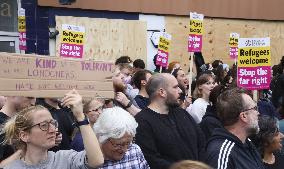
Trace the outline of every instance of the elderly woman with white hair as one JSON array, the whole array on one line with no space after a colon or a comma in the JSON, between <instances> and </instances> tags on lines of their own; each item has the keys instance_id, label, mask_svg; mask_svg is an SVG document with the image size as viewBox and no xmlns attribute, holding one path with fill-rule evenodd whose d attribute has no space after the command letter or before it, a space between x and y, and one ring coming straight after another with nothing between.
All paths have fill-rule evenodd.
<instances>
[{"instance_id":1,"label":"elderly woman with white hair","mask_svg":"<svg viewBox=\"0 0 284 169\"><path fill-rule=\"evenodd\" d=\"M133 143L132 142L134 137L136 133L136 129L138 125L133 116L123 109L119 107L110 108L104 109L102 113L97 120L93 127L101 146L102 151L105 159L104 164L99 168L104 169L110 168L123 169L129 168L142 169L146 169L150 168L139 146Z\"/></svg>"}]
</instances>

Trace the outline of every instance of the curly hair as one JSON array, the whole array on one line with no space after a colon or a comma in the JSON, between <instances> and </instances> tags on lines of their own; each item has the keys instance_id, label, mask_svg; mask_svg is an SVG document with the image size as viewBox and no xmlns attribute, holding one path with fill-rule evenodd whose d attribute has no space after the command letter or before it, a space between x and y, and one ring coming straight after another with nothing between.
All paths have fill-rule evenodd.
<instances>
[{"instance_id":1,"label":"curly hair","mask_svg":"<svg viewBox=\"0 0 284 169\"><path fill-rule=\"evenodd\" d=\"M259 133L256 135L252 137L252 139L262 157L263 157L264 153L264 149L272 143L273 139L274 135L275 136L279 133L278 122L276 118L274 117L269 116L265 115L263 115L259 117Z\"/></svg>"}]
</instances>

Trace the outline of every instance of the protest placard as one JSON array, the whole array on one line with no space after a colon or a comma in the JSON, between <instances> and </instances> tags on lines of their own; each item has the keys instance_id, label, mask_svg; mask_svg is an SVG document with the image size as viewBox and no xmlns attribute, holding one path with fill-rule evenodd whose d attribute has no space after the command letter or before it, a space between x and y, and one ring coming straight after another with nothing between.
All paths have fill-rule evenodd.
<instances>
[{"instance_id":1,"label":"protest placard","mask_svg":"<svg viewBox=\"0 0 284 169\"><path fill-rule=\"evenodd\" d=\"M81 26L70 25L66 24L62 24L61 40L60 49L60 56L64 57L73 58L82 58L83 56L84 41L85 35L85 28Z\"/></svg>"},{"instance_id":2,"label":"protest placard","mask_svg":"<svg viewBox=\"0 0 284 169\"><path fill-rule=\"evenodd\" d=\"M20 7L18 14L18 24L19 40L19 49L21 50L25 50L27 49L26 42L26 24L25 9L21 8Z\"/></svg>"},{"instance_id":3,"label":"protest placard","mask_svg":"<svg viewBox=\"0 0 284 169\"><path fill-rule=\"evenodd\" d=\"M202 47L202 43L203 25L203 20L204 16L203 14L199 14L190 12L190 20L189 29L188 46L188 52L201 52Z\"/></svg>"},{"instance_id":4,"label":"protest placard","mask_svg":"<svg viewBox=\"0 0 284 169\"><path fill-rule=\"evenodd\" d=\"M239 34L237 33L230 33L229 42L229 54L231 59L236 59L238 56L238 46Z\"/></svg>"},{"instance_id":5,"label":"protest placard","mask_svg":"<svg viewBox=\"0 0 284 169\"><path fill-rule=\"evenodd\" d=\"M239 39L238 50L238 87L243 87L250 90L261 89L268 89L270 84L271 78L271 61L270 42L270 38L269 37L265 38L241 38Z\"/></svg>"},{"instance_id":6,"label":"protest placard","mask_svg":"<svg viewBox=\"0 0 284 169\"><path fill-rule=\"evenodd\" d=\"M156 64L161 66L163 67L167 67L168 64L169 50L171 38L171 35L165 32L163 32L160 37L159 40L158 48L158 52L156 62Z\"/></svg>"},{"instance_id":7,"label":"protest placard","mask_svg":"<svg viewBox=\"0 0 284 169\"><path fill-rule=\"evenodd\" d=\"M22 96L45 97L62 97L67 92L72 89L76 89L84 97L96 97L113 98L113 89L111 77L114 66L113 62L105 62L82 60L71 60L58 58L46 57L31 55L12 54L6 53L0 53L0 95L9 96Z\"/></svg>"}]
</instances>

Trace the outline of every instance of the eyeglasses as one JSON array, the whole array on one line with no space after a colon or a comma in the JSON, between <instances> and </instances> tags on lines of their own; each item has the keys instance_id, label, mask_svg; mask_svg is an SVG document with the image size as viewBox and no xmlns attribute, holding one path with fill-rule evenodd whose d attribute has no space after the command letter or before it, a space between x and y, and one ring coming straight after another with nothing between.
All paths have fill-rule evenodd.
<instances>
[{"instance_id":1,"label":"eyeglasses","mask_svg":"<svg viewBox=\"0 0 284 169\"><path fill-rule=\"evenodd\" d=\"M247 112L245 111L253 110L258 111L258 106L256 106L251 108L245 109L241 112Z\"/></svg>"},{"instance_id":2,"label":"eyeglasses","mask_svg":"<svg viewBox=\"0 0 284 169\"><path fill-rule=\"evenodd\" d=\"M90 109L87 113L93 112L97 112L103 109L101 108L103 107L99 107L99 108L91 110Z\"/></svg>"},{"instance_id":3,"label":"eyeglasses","mask_svg":"<svg viewBox=\"0 0 284 169\"><path fill-rule=\"evenodd\" d=\"M126 148L128 148L132 142L132 141L121 144L113 143L109 138L108 140L112 145L115 149L119 149L120 150Z\"/></svg>"},{"instance_id":4,"label":"eyeglasses","mask_svg":"<svg viewBox=\"0 0 284 169\"><path fill-rule=\"evenodd\" d=\"M50 125L52 125L56 128L58 128L58 122L57 121L53 119L53 120L48 121L50 122L46 121L45 121L32 125L30 128L37 126L39 126L39 128L43 131L48 131L50 129Z\"/></svg>"}]
</instances>

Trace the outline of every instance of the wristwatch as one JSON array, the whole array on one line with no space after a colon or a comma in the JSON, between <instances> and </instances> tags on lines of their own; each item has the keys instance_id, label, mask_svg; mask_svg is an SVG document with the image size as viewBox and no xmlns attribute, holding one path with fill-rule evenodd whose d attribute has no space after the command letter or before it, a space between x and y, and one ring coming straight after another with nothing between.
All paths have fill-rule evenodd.
<instances>
[{"instance_id":1,"label":"wristwatch","mask_svg":"<svg viewBox=\"0 0 284 169\"><path fill-rule=\"evenodd\" d=\"M130 107L131 107L132 103L133 105L132 101L128 101L130 102L125 106L122 108L126 109Z\"/></svg>"},{"instance_id":2,"label":"wristwatch","mask_svg":"<svg viewBox=\"0 0 284 169\"><path fill-rule=\"evenodd\" d=\"M78 121L76 122L76 126L79 127L83 125L88 125L89 124L89 120L86 118L82 121Z\"/></svg>"}]
</instances>

